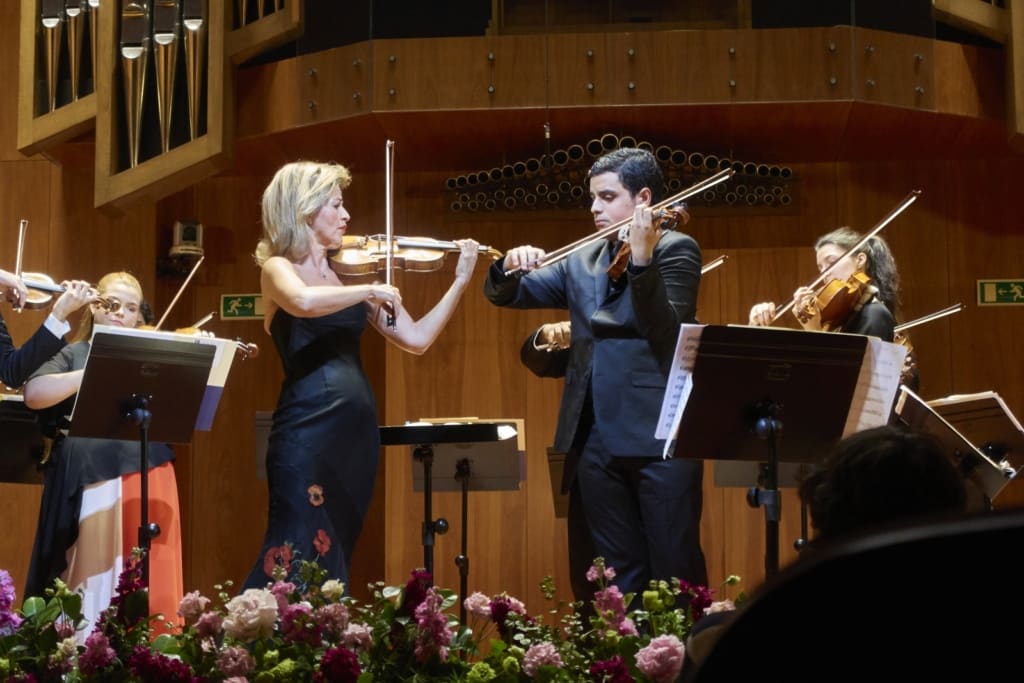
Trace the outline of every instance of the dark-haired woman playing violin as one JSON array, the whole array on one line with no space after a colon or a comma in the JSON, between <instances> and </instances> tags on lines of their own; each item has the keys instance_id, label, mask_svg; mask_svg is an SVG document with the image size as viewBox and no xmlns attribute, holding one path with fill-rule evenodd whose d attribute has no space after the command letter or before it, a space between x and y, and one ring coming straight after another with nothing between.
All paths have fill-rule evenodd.
<instances>
[{"instance_id":1,"label":"dark-haired woman playing violin","mask_svg":"<svg viewBox=\"0 0 1024 683\"><path fill-rule=\"evenodd\" d=\"M819 273L830 269L831 277L846 283L857 273L864 273L871 282L862 305L853 307L845 318L827 330L874 336L890 342L894 340L895 315L899 302L899 276L891 251L884 240L877 236L872 237L854 253L846 253L863 239L861 235L849 228L843 227L826 234L819 238L814 246ZM818 292L802 286L794 294L793 311L807 311L808 320L804 325L807 329L822 328L815 319L815 299ZM771 325L776 313L776 305L770 301L752 306L749 316L749 325Z\"/></svg>"}]
</instances>

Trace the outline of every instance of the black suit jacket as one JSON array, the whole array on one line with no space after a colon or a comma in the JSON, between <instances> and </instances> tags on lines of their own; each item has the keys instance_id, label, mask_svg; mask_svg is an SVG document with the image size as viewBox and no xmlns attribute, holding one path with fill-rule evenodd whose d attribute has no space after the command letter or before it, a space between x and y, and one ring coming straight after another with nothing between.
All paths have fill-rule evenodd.
<instances>
[{"instance_id":1,"label":"black suit jacket","mask_svg":"<svg viewBox=\"0 0 1024 683\"><path fill-rule=\"evenodd\" d=\"M19 388L37 368L56 354L66 344L62 338L57 337L42 325L20 349L16 349L2 316L0 316L0 381L12 388Z\"/></svg>"},{"instance_id":2,"label":"black suit jacket","mask_svg":"<svg viewBox=\"0 0 1024 683\"><path fill-rule=\"evenodd\" d=\"M701 254L696 241L680 232L665 232L655 248L652 263L642 270L629 270L617 286L610 282L606 270L611 258L609 243L601 239L561 261L518 278L505 276L500 261L490 267L484 293L495 305L522 308L568 309L572 328L572 342L564 365L565 382L554 446L564 453L572 446L587 394L591 390L595 418L608 451L615 456L660 457L664 442L654 437L680 324L696 322L696 302L700 280Z\"/></svg>"}]
</instances>

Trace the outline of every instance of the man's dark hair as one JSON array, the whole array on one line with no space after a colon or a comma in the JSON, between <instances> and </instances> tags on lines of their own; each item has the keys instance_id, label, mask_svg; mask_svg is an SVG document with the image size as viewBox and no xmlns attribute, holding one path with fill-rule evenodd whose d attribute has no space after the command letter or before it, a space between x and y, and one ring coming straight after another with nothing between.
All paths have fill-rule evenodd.
<instances>
[{"instance_id":1,"label":"man's dark hair","mask_svg":"<svg viewBox=\"0 0 1024 683\"><path fill-rule=\"evenodd\" d=\"M842 440L826 458L818 469L800 484L800 499L809 506L812 524L821 539L830 539L909 518L966 510L965 481L940 442L930 435L887 426L858 432Z\"/></svg>"},{"instance_id":2,"label":"man's dark hair","mask_svg":"<svg viewBox=\"0 0 1024 683\"><path fill-rule=\"evenodd\" d=\"M587 179L609 172L617 173L622 186L634 196L645 187L650 188L652 195L651 204L658 203L664 194L664 179L659 165L653 154L645 150L637 148L619 148L601 157L592 165Z\"/></svg>"}]
</instances>

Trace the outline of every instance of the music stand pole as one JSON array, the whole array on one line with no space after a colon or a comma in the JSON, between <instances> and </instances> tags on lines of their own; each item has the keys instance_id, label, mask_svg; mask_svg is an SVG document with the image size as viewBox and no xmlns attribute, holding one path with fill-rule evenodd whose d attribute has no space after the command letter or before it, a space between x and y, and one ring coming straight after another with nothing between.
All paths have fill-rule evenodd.
<instances>
[{"instance_id":1,"label":"music stand pole","mask_svg":"<svg viewBox=\"0 0 1024 683\"><path fill-rule=\"evenodd\" d=\"M766 579L774 576L779 570L779 524L781 516L781 498L778 486L778 464L777 443L782 431L782 422L776 418L778 407L774 402L768 401L757 407L758 417L754 425L754 432L760 439L767 440L769 449L768 461L765 471L764 488L752 487L748 492L748 504L752 507L764 506L765 522L765 567Z\"/></svg>"},{"instance_id":2,"label":"music stand pole","mask_svg":"<svg viewBox=\"0 0 1024 683\"><path fill-rule=\"evenodd\" d=\"M142 552L142 577L144 585L149 589L149 558L151 547L151 541L161 533L158 523L149 523L148 458L148 431L152 416L149 406L150 397L135 394L128 403L129 411L129 416L139 428L140 450L140 525L138 531L138 542Z\"/></svg>"},{"instance_id":3,"label":"music stand pole","mask_svg":"<svg viewBox=\"0 0 1024 683\"><path fill-rule=\"evenodd\" d=\"M468 547L468 503L469 481L471 473L471 467L469 459L463 458L456 463L456 479L461 485L461 550L460 555L456 557L455 564L459 568L460 580L460 622L465 626L467 619L467 611L465 605L465 600L468 595L468 574L469 568Z\"/></svg>"},{"instance_id":4,"label":"music stand pole","mask_svg":"<svg viewBox=\"0 0 1024 683\"><path fill-rule=\"evenodd\" d=\"M434 447L430 444L422 444L415 447L413 453L414 458L422 464L424 476L424 516L421 529L421 537L424 554L424 569L431 575L431 585L433 585L433 553L436 534L445 534L448 530L448 522L443 517L435 521L432 516L432 468L434 453Z\"/></svg>"}]
</instances>

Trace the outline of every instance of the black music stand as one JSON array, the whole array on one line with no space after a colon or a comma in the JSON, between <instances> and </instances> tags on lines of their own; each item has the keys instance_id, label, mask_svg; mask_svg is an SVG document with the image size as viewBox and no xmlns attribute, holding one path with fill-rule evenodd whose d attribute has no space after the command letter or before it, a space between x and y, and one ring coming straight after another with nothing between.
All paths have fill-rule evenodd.
<instances>
[{"instance_id":1,"label":"black music stand","mask_svg":"<svg viewBox=\"0 0 1024 683\"><path fill-rule=\"evenodd\" d=\"M460 554L455 561L460 573L460 618L462 623L466 622L465 600L468 590L468 493L471 488L479 490L508 490L517 488L522 478L522 463L521 452L511 437L506 438L500 428L510 427L520 434L521 428L510 422L472 422L380 426L381 445L413 445L413 458L422 464L422 477L413 476L414 490L422 490L424 495L424 516L421 529L421 540L424 552L424 567L433 580L433 553L436 534L445 534L449 529L449 523L445 518L432 519L433 464L450 468L455 477L439 485L438 490L461 490L461 511L462 521ZM513 442L510 448L491 448L504 441ZM474 453L475 447L482 447L486 451Z\"/></svg>"},{"instance_id":2,"label":"black music stand","mask_svg":"<svg viewBox=\"0 0 1024 683\"><path fill-rule=\"evenodd\" d=\"M44 438L40 433L36 415L25 406L20 394L0 397L0 433L3 437L0 441L0 483L42 484L43 477L40 465L46 450Z\"/></svg>"},{"instance_id":3,"label":"black music stand","mask_svg":"<svg viewBox=\"0 0 1024 683\"><path fill-rule=\"evenodd\" d=\"M1000 448L1012 442L1021 443L1019 431L1014 437L1012 426L1005 429L987 413L986 401L954 403L931 405L905 386L900 388L894 412L897 420L911 430L929 433L938 439L966 481L973 485L969 492L970 508L991 509L992 501L1018 473L1004 458L1007 452ZM979 447L972 442L972 437L983 444ZM984 499L978 504L979 493ZM1008 438L996 435L1007 434Z\"/></svg>"},{"instance_id":4,"label":"black music stand","mask_svg":"<svg viewBox=\"0 0 1024 683\"><path fill-rule=\"evenodd\" d=\"M749 489L748 500L752 507L765 507L765 568L767 577L778 572L781 505L778 481L778 462L816 463L843 434L865 356L868 338L858 335L833 334L760 327L732 326L706 326L702 331L692 375L692 388L680 419L673 456L700 459L767 462L763 486ZM784 421L786 439L782 439Z\"/></svg>"},{"instance_id":5,"label":"black music stand","mask_svg":"<svg viewBox=\"0 0 1024 683\"><path fill-rule=\"evenodd\" d=\"M148 519L148 442L187 443L191 441L216 350L213 345L173 339L152 338L142 333L117 333L97 331L93 337L71 419L70 436L135 441L140 441L140 510L139 546L142 550L142 568L144 584L149 587L149 554L152 539L160 533L159 526Z\"/></svg>"}]
</instances>

